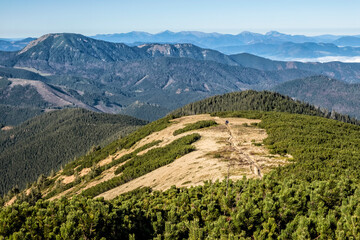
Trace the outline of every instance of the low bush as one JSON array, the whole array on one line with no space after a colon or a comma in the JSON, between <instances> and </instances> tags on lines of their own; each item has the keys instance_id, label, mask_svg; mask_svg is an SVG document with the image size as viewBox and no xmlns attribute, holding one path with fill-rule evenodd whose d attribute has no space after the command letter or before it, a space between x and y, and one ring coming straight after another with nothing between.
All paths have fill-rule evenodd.
<instances>
[{"instance_id":1,"label":"low bush","mask_svg":"<svg viewBox=\"0 0 360 240\"><path fill-rule=\"evenodd\" d=\"M163 147L159 148L155 148L150 150L144 154L139 156L135 156L130 160L126 163L118 168L115 172L115 174L123 173L121 175L99 184L82 192L82 195L87 196L94 197L104 192L137 178L158 168L168 164L172 162L176 159L196 149L191 145L191 144L201 138L199 134L191 134L178 139L167 145Z\"/></svg>"},{"instance_id":2,"label":"low bush","mask_svg":"<svg viewBox=\"0 0 360 240\"><path fill-rule=\"evenodd\" d=\"M189 124L185 127L180 129L178 129L172 134L175 136L180 134L186 132L198 129L200 129L216 125L218 124L213 120L202 120L204 121L199 121L195 123Z\"/></svg>"}]
</instances>

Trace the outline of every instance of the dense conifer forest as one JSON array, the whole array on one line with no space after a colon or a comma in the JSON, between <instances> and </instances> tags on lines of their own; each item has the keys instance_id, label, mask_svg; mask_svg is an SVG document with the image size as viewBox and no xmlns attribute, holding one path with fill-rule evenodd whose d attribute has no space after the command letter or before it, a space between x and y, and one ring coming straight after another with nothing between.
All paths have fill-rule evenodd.
<instances>
[{"instance_id":1,"label":"dense conifer forest","mask_svg":"<svg viewBox=\"0 0 360 240\"><path fill-rule=\"evenodd\" d=\"M46 113L29 120L9 131L0 131L0 194L2 195L15 187L21 189L38 178L40 174L48 174L53 170L59 170L61 166L91 150L92 146L104 146L110 142L131 132L147 122L140 120L128 116L97 113L82 109L65 109Z\"/></svg>"},{"instance_id":2,"label":"dense conifer forest","mask_svg":"<svg viewBox=\"0 0 360 240\"><path fill-rule=\"evenodd\" d=\"M334 119L344 122L360 125L360 122L354 118L350 118L348 115L344 115L334 112L335 111L330 112L325 109L323 110L307 103L293 100L292 98L274 92L264 91L259 92L259 91L248 90L246 91L229 93L212 97L189 104L172 112L173 116L179 116L226 111L254 110L263 111L272 111L293 113L310 115L313 116L319 116L327 118Z\"/></svg>"},{"instance_id":3,"label":"dense conifer forest","mask_svg":"<svg viewBox=\"0 0 360 240\"><path fill-rule=\"evenodd\" d=\"M0 113L1 111L0 118L0 126L12 126L17 125L25 121L43 113L43 112L44 111L39 108L20 107L16 107L7 105L4 105L0 104Z\"/></svg>"}]
</instances>

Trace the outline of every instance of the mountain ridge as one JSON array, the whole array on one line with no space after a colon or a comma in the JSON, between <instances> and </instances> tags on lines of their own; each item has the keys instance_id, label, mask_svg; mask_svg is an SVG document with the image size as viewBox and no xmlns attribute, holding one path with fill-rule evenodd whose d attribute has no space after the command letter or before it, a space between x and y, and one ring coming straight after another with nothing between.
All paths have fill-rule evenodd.
<instances>
[{"instance_id":1,"label":"mountain ridge","mask_svg":"<svg viewBox=\"0 0 360 240\"><path fill-rule=\"evenodd\" d=\"M117 43L123 43L134 46L141 44L155 44L153 43L167 44L190 43L201 47L219 50L225 53L234 54L244 51L265 57L280 59L278 58L291 60L305 58L315 59L322 56L339 56L343 57L348 56L357 56L358 49L353 48L360 46L358 36L342 35L327 35L311 36L286 34L275 31L271 31L263 34L246 31L236 34L208 33L196 31L184 31L178 32L164 31L159 33L153 34L145 32L136 31L132 32L116 34L100 34L88 37L100 40ZM11 40L5 39L1 40L4 46L0 45L0 50L4 51L9 50L17 51L22 49L32 38L18 40L19 44ZM324 44L333 44L341 48L331 47L324 47ZM313 46L308 46L311 42ZM260 47L263 51L258 51Z\"/></svg>"},{"instance_id":2,"label":"mountain ridge","mask_svg":"<svg viewBox=\"0 0 360 240\"><path fill-rule=\"evenodd\" d=\"M352 83L360 82L360 64L335 62L325 63L310 63L274 61L248 54L226 55L214 50L204 49L191 44L149 44L131 47L124 44L110 43L93 39L77 34L48 34L35 41L20 53L0 53L3 65L32 69L42 75L33 75L46 83L64 91L84 104L102 111L114 113L120 112L138 101L149 104L157 104L163 109L173 110L185 104L210 96L227 92L251 89L261 90L270 89L283 82L316 75L324 75ZM139 108L137 111L130 110L137 117L141 117L142 112ZM149 120L156 119L147 114L141 118ZM27 75L23 72L18 75ZM3 75L8 76L9 72ZM47 75L43 73L52 73Z\"/></svg>"},{"instance_id":3,"label":"mountain ridge","mask_svg":"<svg viewBox=\"0 0 360 240\"><path fill-rule=\"evenodd\" d=\"M274 41L283 42L291 41L300 43L309 41L320 42L332 42L339 38L343 37L343 35L322 35L310 37L303 35L293 35L281 33L275 31L271 31L264 34L257 33L246 31L236 34L209 33L196 31L187 31L173 32L168 30L154 34L139 31L135 31L126 33L100 34L94 35L92 37L107 41L131 43L136 42L170 42L171 39L174 42L178 42L185 38L188 41L199 41L199 38L203 37L204 44L206 47L206 43L210 44L214 41L213 39L225 38L227 44L239 43L254 43L255 41L260 42L266 40L266 39ZM207 45L207 47L213 47L217 45ZM196 42L198 43L202 44L202 42Z\"/></svg>"},{"instance_id":4,"label":"mountain ridge","mask_svg":"<svg viewBox=\"0 0 360 240\"><path fill-rule=\"evenodd\" d=\"M295 60L293 59L310 58L316 59L320 57L329 56L358 56L359 50L353 47L359 47L357 36L329 35L310 36L300 35L293 35L281 33L276 31L272 31L262 34L245 31L238 34L229 34L209 33L185 31L179 32L164 31L156 34L152 34L143 32L131 32L127 33L103 35L99 34L91 37L103 40L114 42L124 42L128 44L147 43L192 43L201 47L215 49L227 54L235 54L243 52L247 52L269 58ZM346 49L341 47L347 46Z\"/></svg>"},{"instance_id":5,"label":"mountain ridge","mask_svg":"<svg viewBox=\"0 0 360 240\"><path fill-rule=\"evenodd\" d=\"M86 51L81 48L85 42L83 41L94 41L100 44L97 51L105 49L105 54L110 48L113 51L113 57L104 59L101 59L100 54L97 58L97 64L104 65L104 62L109 63L136 60L142 60L157 57L182 57L191 58L197 60L210 60L229 65L237 65L251 67L250 65L244 65L244 61L239 61L238 56L243 56L247 54L226 55L214 50L200 48L191 44L147 44L137 47L129 47L124 44L118 45L111 43L95 40L78 34L66 34L63 36L70 38L72 42L80 42L73 46L81 47L77 51ZM299 66L305 66L312 71L319 73L319 71L315 71L315 67L310 68L314 63L306 63L296 62L296 66L292 68L300 68L304 70L308 70L304 67ZM317 67L335 64L336 63L324 63L323 64L317 63ZM284 62L283 60L282 65L294 65L294 62ZM50 37L54 38L60 34L45 35L47 36L45 40ZM352 63L344 64L342 65L347 66L353 65L356 66L360 64ZM325 68L324 73L331 71L329 67ZM342 76L338 79L344 80L344 76ZM89 44L85 49L90 47L93 44ZM80 67L87 67L83 63ZM49 70L45 66L43 70ZM51 66L51 61L47 64ZM280 63L280 61L275 61L273 62ZM116 51L120 54L114 54ZM49 52L52 50L47 50L45 51ZM127 53L131 53L128 57ZM12 61L20 61L16 59ZM25 64L21 62L17 64ZM273 70L280 70L278 69L270 69ZM115 46L121 46L120 48ZM64 47L60 48L64 50ZM91 51L89 53L91 57ZM54 57L55 59L60 57ZM268 60L267 58L262 60ZM100 66L99 70L101 70Z\"/></svg>"}]
</instances>

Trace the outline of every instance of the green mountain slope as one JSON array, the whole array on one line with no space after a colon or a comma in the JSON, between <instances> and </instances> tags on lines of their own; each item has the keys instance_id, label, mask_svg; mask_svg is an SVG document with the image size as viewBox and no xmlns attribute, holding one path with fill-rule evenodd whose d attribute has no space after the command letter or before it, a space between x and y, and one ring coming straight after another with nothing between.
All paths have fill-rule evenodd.
<instances>
[{"instance_id":1,"label":"green mountain slope","mask_svg":"<svg viewBox=\"0 0 360 240\"><path fill-rule=\"evenodd\" d=\"M27 121L11 130L0 132L0 192L2 195L16 185L20 188L24 188L26 184L35 180L41 174L49 174L51 170L57 170L63 165L75 157L85 154L93 145L102 145L129 133L145 123L144 121L127 116L96 113L81 109L67 109L47 113Z\"/></svg>"},{"instance_id":2,"label":"green mountain slope","mask_svg":"<svg viewBox=\"0 0 360 240\"><path fill-rule=\"evenodd\" d=\"M46 78L38 74L27 70L15 68L0 67L0 75L1 77L10 78L17 78L33 80L37 80L46 81Z\"/></svg>"},{"instance_id":3,"label":"green mountain slope","mask_svg":"<svg viewBox=\"0 0 360 240\"><path fill-rule=\"evenodd\" d=\"M1 75L5 73L10 75L7 76L12 76L12 72L6 71L2 73L0 67L0 126L17 125L33 117L42 113L44 111L38 106L46 104L38 93L35 89L28 86L23 87L21 86L17 86L8 91L12 82L7 79L8 78ZM19 73L18 70L14 72ZM24 74L23 77L27 77Z\"/></svg>"},{"instance_id":4,"label":"green mountain slope","mask_svg":"<svg viewBox=\"0 0 360 240\"><path fill-rule=\"evenodd\" d=\"M317 106L328 109L330 112L332 110L353 116L359 119L360 117L360 84L350 84L334 79L322 76L315 76L303 79L293 80L279 85L273 88L274 91L293 97L299 100L305 101Z\"/></svg>"},{"instance_id":5,"label":"green mountain slope","mask_svg":"<svg viewBox=\"0 0 360 240\"><path fill-rule=\"evenodd\" d=\"M6 87L0 87L0 100L2 104L13 106L22 107L34 107L44 109L62 108L71 107L79 107L90 110L95 111L99 111L98 109L87 104L79 100L70 93L71 91L67 91L66 89L62 89L37 80L29 80L25 79L11 78L7 79L3 78L4 79L0 79L0 84L5 81L9 83Z\"/></svg>"},{"instance_id":6,"label":"green mountain slope","mask_svg":"<svg viewBox=\"0 0 360 240\"><path fill-rule=\"evenodd\" d=\"M182 58L159 58L154 59L120 63L117 64L113 74L103 75L103 89L109 92L114 92L114 96L109 97L110 100L115 99L118 91L125 93L128 97L127 101L140 101L158 104L163 107L173 110L191 102L209 97L218 94L234 91L239 91L250 88L255 89L265 89L283 82L290 78L298 76L298 74L292 75L288 72L265 72L254 69L237 66L231 66L209 61L204 61ZM311 76L311 74L305 74L301 76Z\"/></svg>"},{"instance_id":7,"label":"green mountain slope","mask_svg":"<svg viewBox=\"0 0 360 240\"><path fill-rule=\"evenodd\" d=\"M94 111L99 111L99 110L82 102L78 96L80 95L75 91L70 89L64 89L46 83L48 79L36 73L22 69L12 68L6 68L0 67L0 114L1 112L0 122L4 125L16 125L32 117L50 109L56 109L72 107L80 107ZM21 109L25 112L22 113L16 109Z\"/></svg>"},{"instance_id":8,"label":"green mountain slope","mask_svg":"<svg viewBox=\"0 0 360 240\"><path fill-rule=\"evenodd\" d=\"M179 188L173 187L164 192L141 189L121 196L111 201L100 199L90 199L82 196L52 201L39 201L34 206L27 203L16 203L11 206L0 209L0 227L0 234L5 237L34 238L86 238L95 239L104 237L108 239L151 239L156 238L179 239L297 239L337 239L358 238L360 228L358 210L360 206L360 171L358 162L360 145L358 137L360 127L353 125L319 117L285 113L251 111L218 113L217 116L226 118L233 117L258 118L262 120L258 127L265 129L269 136L264 142L271 151L280 154L292 154L294 163L275 169L262 179L244 179L236 181L207 182L202 186L187 188ZM37 226L35 232L33 226Z\"/></svg>"},{"instance_id":9,"label":"green mountain slope","mask_svg":"<svg viewBox=\"0 0 360 240\"><path fill-rule=\"evenodd\" d=\"M45 87L51 88L49 86L39 81L23 80L18 79L17 81L9 80L3 77L0 81L0 100L1 104L15 107L30 108L36 108L43 109L53 107L55 104L50 103L43 98L37 90L33 83L37 83ZM14 85L14 82L19 82L19 84ZM28 82L26 85L22 84Z\"/></svg>"}]
</instances>

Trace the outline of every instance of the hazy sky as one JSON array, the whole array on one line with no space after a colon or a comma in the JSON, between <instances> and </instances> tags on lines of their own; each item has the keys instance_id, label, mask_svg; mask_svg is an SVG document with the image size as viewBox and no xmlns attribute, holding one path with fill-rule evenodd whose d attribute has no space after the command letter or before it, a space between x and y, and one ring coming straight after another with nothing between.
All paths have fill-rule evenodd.
<instances>
[{"instance_id":1,"label":"hazy sky","mask_svg":"<svg viewBox=\"0 0 360 240\"><path fill-rule=\"evenodd\" d=\"M238 33L245 31L250 31L262 33L272 30L293 34L302 34L313 35L326 33L356 35L360 34L360 0L180 0L129 0L125 1L117 0L0 0L0 37L25 37L30 36L37 37L46 33L63 32L71 32L92 35L100 33L114 33L134 31L145 31L153 33L169 30L173 31L194 30L207 32Z\"/></svg>"}]
</instances>

